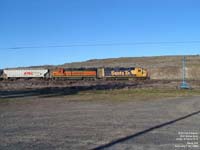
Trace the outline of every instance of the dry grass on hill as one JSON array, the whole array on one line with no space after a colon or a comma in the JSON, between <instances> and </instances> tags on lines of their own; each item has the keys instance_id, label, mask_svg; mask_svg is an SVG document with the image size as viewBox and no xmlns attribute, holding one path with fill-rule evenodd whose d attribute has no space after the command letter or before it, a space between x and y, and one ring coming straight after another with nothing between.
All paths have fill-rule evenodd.
<instances>
[{"instance_id":1,"label":"dry grass on hill","mask_svg":"<svg viewBox=\"0 0 200 150\"><path fill-rule=\"evenodd\" d=\"M118 58L98 59L94 59L82 62L67 63L62 65L54 66L53 65L37 66L29 67L32 68L42 68L55 69L60 67L69 68L82 68L107 67L142 67L148 69L149 73L150 73L151 79L170 79L174 80L181 79L182 77L182 57L184 56L154 56L150 57L124 57ZM200 75L199 77L200 71L200 56L198 55L189 55L191 56L186 56L186 71L187 79L194 80L200 80Z\"/></svg>"},{"instance_id":2,"label":"dry grass on hill","mask_svg":"<svg viewBox=\"0 0 200 150\"><path fill-rule=\"evenodd\" d=\"M182 56L156 56L154 57L134 57L120 58L100 59L89 60L84 62L68 63L62 65L59 67L73 68L86 67L90 68L91 67L134 67L132 66L147 68L150 73L152 79L181 79L182 73ZM200 56L198 55L193 55L189 56L186 56L186 64L187 78L189 79L196 80L200 80L200 75L199 77L200 71Z\"/></svg>"}]
</instances>

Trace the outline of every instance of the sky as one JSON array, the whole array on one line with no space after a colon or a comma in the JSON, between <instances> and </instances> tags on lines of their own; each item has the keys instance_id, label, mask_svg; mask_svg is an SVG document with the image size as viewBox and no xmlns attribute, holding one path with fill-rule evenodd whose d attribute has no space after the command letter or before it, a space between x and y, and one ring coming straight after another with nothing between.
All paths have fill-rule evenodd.
<instances>
[{"instance_id":1,"label":"sky","mask_svg":"<svg viewBox=\"0 0 200 150\"><path fill-rule=\"evenodd\" d=\"M0 0L0 68L23 66L44 65L48 64L53 65L61 64L69 62L78 62L91 59L126 57L157 56L164 55L195 55L200 53L200 42L189 42L192 41L200 41L200 0Z\"/></svg>"}]
</instances>

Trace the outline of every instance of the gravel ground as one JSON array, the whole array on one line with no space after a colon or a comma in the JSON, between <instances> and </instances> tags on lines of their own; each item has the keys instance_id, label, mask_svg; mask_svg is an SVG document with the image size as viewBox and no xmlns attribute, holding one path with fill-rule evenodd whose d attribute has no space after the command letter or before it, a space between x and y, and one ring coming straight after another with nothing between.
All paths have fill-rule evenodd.
<instances>
[{"instance_id":1,"label":"gravel ground","mask_svg":"<svg viewBox=\"0 0 200 150\"><path fill-rule=\"evenodd\" d=\"M93 81L86 81L62 80L41 80L31 79L29 80L19 79L14 81L8 80L4 80L0 81L0 92L5 91L19 90L30 89L52 88L63 88L61 87L70 88L77 88L81 90L96 89L103 89L132 88L172 88L176 89L179 88L180 84L183 81L179 80L129 80L122 80L114 81L116 80L110 81L101 80ZM189 80L191 81L187 81L192 88L195 89L200 89L200 80Z\"/></svg>"},{"instance_id":2,"label":"gravel ground","mask_svg":"<svg viewBox=\"0 0 200 150\"><path fill-rule=\"evenodd\" d=\"M190 149L188 148L175 148L175 145L180 143L185 144L185 141L177 141L180 132L194 132L200 134L200 97L195 97L153 100L143 100L139 101L131 100L123 102L117 102L102 100L89 101L77 100L72 100L77 96L66 96L42 98L40 97L32 96L11 99L0 103L0 149L13 149L17 150L28 149L38 150L42 149L53 150L55 149L60 150L86 150L88 149L99 150L181 150ZM191 150L197 150L200 148L191 148Z\"/></svg>"}]
</instances>

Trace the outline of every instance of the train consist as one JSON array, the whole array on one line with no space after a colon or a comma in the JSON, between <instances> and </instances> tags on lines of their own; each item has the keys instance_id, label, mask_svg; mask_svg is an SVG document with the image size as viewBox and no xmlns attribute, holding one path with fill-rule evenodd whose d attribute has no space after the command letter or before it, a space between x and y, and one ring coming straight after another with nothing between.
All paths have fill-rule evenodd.
<instances>
[{"instance_id":1,"label":"train consist","mask_svg":"<svg viewBox=\"0 0 200 150\"><path fill-rule=\"evenodd\" d=\"M131 79L148 79L149 75L146 69L141 68L137 67L133 67L129 68L80 68L74 69L76 68L71 68L63 69L65 68L60 68L56 70L42 69L8 69L0 70L0 75L2 79L13 79L26 78L30 79L31 78L50 79L67 79L82 80L93 79L91 80L104 79Z\"/></svg>"}]
</instances>

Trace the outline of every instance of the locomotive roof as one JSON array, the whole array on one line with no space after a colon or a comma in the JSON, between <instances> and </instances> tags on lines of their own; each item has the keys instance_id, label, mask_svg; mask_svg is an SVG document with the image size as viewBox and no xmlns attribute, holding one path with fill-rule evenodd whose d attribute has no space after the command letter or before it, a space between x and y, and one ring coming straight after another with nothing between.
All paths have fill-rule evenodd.
<instances>
[{"instance_id":1,"label":"locomotive roof","mask_svg":"<svg viewBox=\"0 0 200 150\"><path fill-rule=\"evenodd\" d=\"M12 68L7 68L9 69L2 69L5 70L49 70L45 68L14 68L16 69Z\"/></svg>"},{"instance_id":2,"label":"locomotive roof","mask_svg":"<svg viewBox=\"0 0 200 150\"><path fill-rule=\"evenodd\" d=\"M83 68L61 68L59 69L70 70L78 70L76 71L81 70L97 70L97 68L87 68L81 67Z\"/></svg>"}]
</instances>

